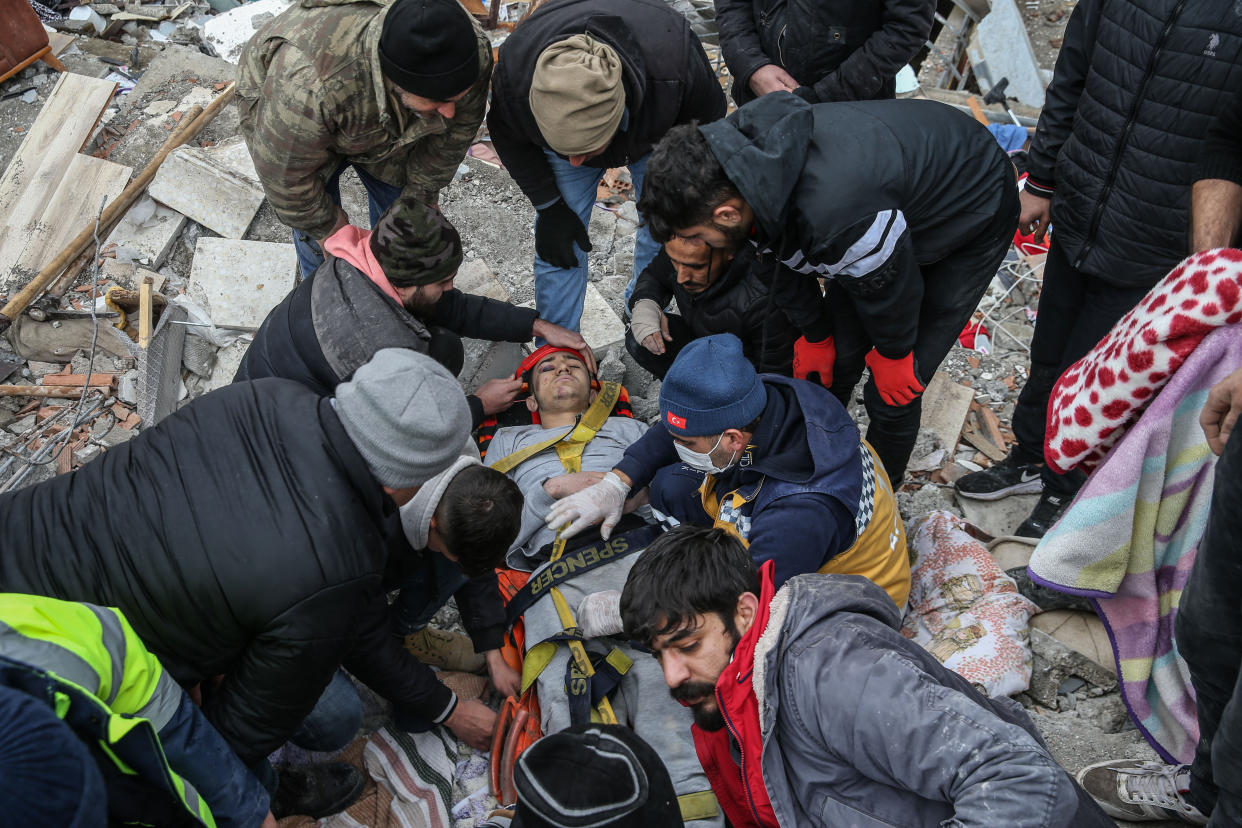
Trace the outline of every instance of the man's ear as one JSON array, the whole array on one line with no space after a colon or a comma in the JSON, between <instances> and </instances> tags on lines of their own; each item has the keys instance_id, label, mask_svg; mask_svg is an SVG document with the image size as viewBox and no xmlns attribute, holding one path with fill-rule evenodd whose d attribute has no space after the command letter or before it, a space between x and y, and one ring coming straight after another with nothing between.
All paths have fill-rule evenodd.
<instances>
[{"instance_id":1,"label":"man's ear","mask_svg":"<svg viewBox=\"0 0 1242 828\"><path fill-rule=\"evenodd\" d=\"M745 635L753 624L758 613L759 605L759 598L753 593L745 592L738 599L735 611L735 626L740 635Z\"/></svg>"},{"instance_id":2,"label":"man's ear","mask_svg":"<svg viewBox=\"0 0 1242 828\"><path fill-rule=\"evenodd\" d=\"M534 413L538 411L538 404L534 396L533 392L530 392L525 400L526 406L529 412Z\"/></svg>"},{"instance_id":3,"label":"man's ear","mask_svg":"<svg viewBox=\"0 0 1242 828\"><path fill-rule=\"evenodd\" d=\"M748 444L748 440L746 434L742 431L738 429L726 429L722 434L722 448L726 449L731 452L741 452L745 450Z\"/></svg>"},{"instance_id":4,"label":"man's ear","mask_svg":"<svg viewBox=\"0 0 1242 828\"><path fill-rule=\"evenodd\" d=\"M592 387L589 392L588 401L588 406L594 403L598 395L598 391Z\"/></svg>"},{"instance_id":5,"label":"man's ear","mask_svg":"<svg viewBox=\"0 0 1242 828\"><path fill-rule=\"evenodd\" d=\"M735 196L728 199L713 210L711 219L717 224L732 227L738 226L742 223L741 200Z\"/></svg>"}]
</instances>

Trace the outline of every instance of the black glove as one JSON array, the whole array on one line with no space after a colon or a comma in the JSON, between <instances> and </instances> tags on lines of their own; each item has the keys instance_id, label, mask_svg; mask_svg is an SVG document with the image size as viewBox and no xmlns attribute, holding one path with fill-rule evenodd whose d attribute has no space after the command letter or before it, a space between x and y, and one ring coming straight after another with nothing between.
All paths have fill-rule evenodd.
<instances>
[{"instance_id":1,"label":"black glove","mask_svg":"<svg viewBox=\"0 0 1242 828\"><path fill-rule=\"evenodd\" d=\"M546 262L560 268L571 268L577 265L574 242L584 251L589 252L592 248L586 228L578 217L562 199L557 199L554 203L538 211L535 229L535 244L537 255Z\"/></svg>"},{"instance_id":2,"label":"black glove","mask_svg":"<svg viewBox=\"0 0 1242 828\"><path fill-rule=\"evenodd\" d=\"M794 89L792 93L810 104L816 104L821 102L816 92L812 86L802 85Z\"/></svg>"}]
</instances>

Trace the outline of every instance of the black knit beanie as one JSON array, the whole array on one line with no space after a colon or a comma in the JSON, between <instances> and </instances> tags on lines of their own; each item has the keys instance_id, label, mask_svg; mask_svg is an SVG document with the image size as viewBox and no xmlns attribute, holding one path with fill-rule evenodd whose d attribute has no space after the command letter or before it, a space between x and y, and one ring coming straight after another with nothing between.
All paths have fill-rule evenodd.
<instances>
[{"instance_id":1,"label":"black knit beanie","mask_svg":"<svg viewBox=\"0 0 1242 828\"><path fill-rule=\"evenodd\" d=\"M681 828L682 820L677 795L666 767L654 749L629 729L618 725L581 724L542 738L517 757L513 774L518 800L511 828Z\"/></svg>"},{"instance_id":2,"label":"black knit beanie","mask_svg":"<svg viewBox=\"0 0 1242 828\"><path fill-rule=\"evenodd\" d=\"M456 0L395 0L384 19L379 44L379 59L385 76L406 92L437 101L444 101L468 89L479 78L478 42L469 14Z\"/></svg>"}]
</instances>

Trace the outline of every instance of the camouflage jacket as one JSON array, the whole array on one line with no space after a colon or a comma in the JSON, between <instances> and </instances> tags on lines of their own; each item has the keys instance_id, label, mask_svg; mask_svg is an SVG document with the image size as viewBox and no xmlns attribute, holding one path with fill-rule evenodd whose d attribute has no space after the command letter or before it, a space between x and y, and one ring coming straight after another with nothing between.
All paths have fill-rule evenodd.
<instances>
[{"instance_id":1,"label":"camouflage jacket","mask_svg":"<svg viewBox=\"0 0 1242 828\"><path fill-rule=\"evenodd\" d=\"M480 63L485 69L466 95L457 102L455 118L447 121L438 115L423 117L401 105L390 82L382 76L377 47L388 0L302 0L261 28L242 50L237 83L241 128L265 191L281 221L318 239L329 233L335 223L336 208L324 185L343 161L353 162L380 180L414 191L418 198L431 203L450 181L482 122L493 62L490 42L476 22Z\"/></svg>"}]
</instances>

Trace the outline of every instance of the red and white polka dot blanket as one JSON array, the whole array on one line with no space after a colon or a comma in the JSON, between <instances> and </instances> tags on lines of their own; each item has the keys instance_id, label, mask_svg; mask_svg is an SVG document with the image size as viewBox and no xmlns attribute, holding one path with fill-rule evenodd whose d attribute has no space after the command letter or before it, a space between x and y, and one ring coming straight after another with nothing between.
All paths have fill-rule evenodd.
<instances>
[{"instance_id":1,"label":"red and white polka dot blanket","mask_svg":"<svg viewBox=\"0 0 1242 828\"><path fill-rule=\"evenodd\" d=\"M1077 467L1092 470L1206 335L1217 327L1242 323L1242 249L1218 249L1192 255L1160 281L1135 308L1126 314L1099 344L1061 376L1051 394L1044 452L1047 463L1063 473Z\"/></svg>"}]
</instances>

